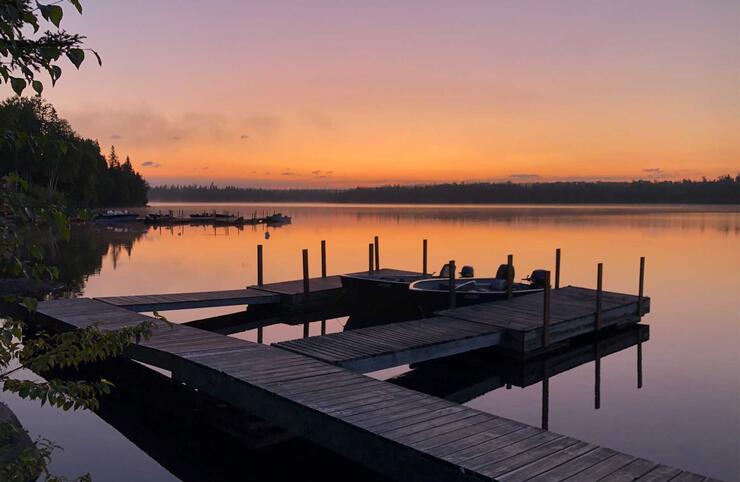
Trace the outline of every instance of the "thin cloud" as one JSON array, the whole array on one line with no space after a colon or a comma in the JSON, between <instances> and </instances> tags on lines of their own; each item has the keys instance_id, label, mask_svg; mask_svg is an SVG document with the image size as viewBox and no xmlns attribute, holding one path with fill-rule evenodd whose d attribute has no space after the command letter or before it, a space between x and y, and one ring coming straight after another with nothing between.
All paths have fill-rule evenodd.
<instances>
[{"instance_id":1,"label":"thin cloud","mask_svg":"<svg viewBox=\"0 0 740 482\"><path fill-rule=\"evenodd\" d=\"M119 134L113 133L115 134L111 134L110 138L116 140L123 139L123 136Z\"/></svg>"},{"instance_id":2,"label":"thin cloud","mask_svg":"<svg viewBox=\"0 0 740 482\"><path fill-rule=\"evenodd\" d=\"M541 177L540 175L529 173L521 173L517 174L511 174L508 179L519 181L531 181L540 179Z\"/></svg>"},{"instance_id":3,"label":"thin cloud","mask_svg":"<svg viewBox=\"0 0 740 482\"><path fill-rule=\"evenodd\" d=\"M151 161L146 161L142 163L142 167L154 168L158 168L163 166L162 165L158 163Z\"/></svg>"},{"instance_id":4,"label":"thin cloud","mask_svg":"<svg viewBox=\"0 0 740 482\"><path fill-rule=\"evenodd\" d=\"M249 135L243 134L240 137L240 139L245 140L249 139L250 137Z\"/></svg>"}]
</instances>

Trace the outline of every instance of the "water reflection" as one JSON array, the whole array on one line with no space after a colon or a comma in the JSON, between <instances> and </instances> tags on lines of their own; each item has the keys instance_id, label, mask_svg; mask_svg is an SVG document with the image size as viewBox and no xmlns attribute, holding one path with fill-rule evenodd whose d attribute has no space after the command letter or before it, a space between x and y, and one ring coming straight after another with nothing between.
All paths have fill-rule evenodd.
<instances>
[{"instance_id":1,"label":"water reflection","mask_svg":"<svg viewBox=\"0 0 740 482\"><path fill-rule=\"evenodd\" d=\"M600 409L601 387L601 364L603 358L636 346L638 388L642 388L642 343L649 340L650 332L648 325L636 325L626 329L609 333L598 338L587 338L576 344L552 353L535 358L523 360L493 349L489 349L444 359L411 365L411 371L386 379L386 381L462 404L504 387L510 389L515 386L523 388L541 383L541 428L549 429L550 384L558 375L588 363L594 362L594 409Z\"/></svg>"}]
</instances>

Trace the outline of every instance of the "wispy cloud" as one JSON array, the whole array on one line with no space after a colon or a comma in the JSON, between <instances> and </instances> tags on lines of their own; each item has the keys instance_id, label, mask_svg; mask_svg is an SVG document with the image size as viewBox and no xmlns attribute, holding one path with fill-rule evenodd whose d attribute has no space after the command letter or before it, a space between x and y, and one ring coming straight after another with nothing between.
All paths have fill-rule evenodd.
<instances>
[{"instance_id":1,"label":"wispy cloud","mask_svg":"<svg viewBox=\"0 0 740 482\"><path fill-rule=\"evenodd\" d=\"M511 174L509 177L510 180L519 181L531 181L538 180L542 177L541 176L537 174L527 173L519 173L515 174Z\"/></svg>"},{"instance_id":2,"label":"wispy cloud","mask_svg":"<svg viewBox=\"0 0 740 482\"><path fill-rule=\"evenodd\" d=\"M115 140L122 139L123 139L123 136L119 134L113 133L115 134L111 134L110 138Z\"/></svg>"},{"instance_id":3,"label":"wispy cloud","mask_svg":"<svg viewBox=\"0 0 740 482\"><path fill-rule=\"evenodd\" d=\"M162 165L158 163L151 161L146 161L141 164L142 167L153 168L157 168L162 167Z\"/></svg>"}]
</instances>

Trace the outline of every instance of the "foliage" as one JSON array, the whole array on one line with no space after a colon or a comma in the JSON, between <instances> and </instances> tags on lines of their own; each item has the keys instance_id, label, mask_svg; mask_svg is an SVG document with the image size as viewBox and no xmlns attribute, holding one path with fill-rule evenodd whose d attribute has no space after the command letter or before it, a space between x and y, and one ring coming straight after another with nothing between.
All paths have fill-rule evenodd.
<instances>
[{"instance_id":1,"label":"foliage","mask_svg":"<svg viewBox=\"0 0 740 482\"><path fill-rule=\"evenodd\" d=\"M62 194L71 205L88 207L99 206L127 206L144 205L147 201L147 183L139 173L135 171L129 159L121 163L113 147L108 161L102 154L98 142L80 137L72 128L68 122L59 116L53 106L39 97L28 98L14 97L0 103L0 174L18 172L30 188L47 197Z\"/></svg>"},{"instance_id":2,"label":"foliage","mask_svg":"<svg viewBox=\"0 0 740 482\"><path fill-rule=\"evenodd\" d=\"M101 58L94 50L83 47L84 36L77 34L70 34L61 28L64 11L61 0L46 4L27 0L0 0L0 83L5 82L19 95L30 85L37 94L41 94L44 87L43 82L38 78L40 73L46 71L53 85L57 82L63 72L59 62L65 57L78 69L86 58L86 51L91 52L102 66ZM83 9L79 0L69 0L69 4L81 14ZM31 30L34 35L27 35ZM42 27L46 30L41 33Z\"/></svg>"},{"instance_id":3,"label":"foliage","mask_svg":"<svg viewBox=\"0 0 740 482\"><path fill-rule=\"evenodd\" d=\"M728 175L712 180L707 180L607 182L559 182L522 184L514 183L458 183L429 185L368 187L342 190L312 189L273 189L241 188L233 186L219 187L214 184L208 186L194 185L164 185L150 188L149 195L152 200L164 202L320 202L353 203L507 203L691 203L714 204L740 204L740 176L732 177Z\"/></svg>"}]
</instances>

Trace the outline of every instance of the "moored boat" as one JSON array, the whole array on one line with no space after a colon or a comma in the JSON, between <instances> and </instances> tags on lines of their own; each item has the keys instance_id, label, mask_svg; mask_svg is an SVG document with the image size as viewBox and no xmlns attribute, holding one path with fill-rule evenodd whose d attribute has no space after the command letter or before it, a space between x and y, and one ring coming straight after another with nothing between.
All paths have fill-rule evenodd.
<instances>
[{"instance_id":1,"label":"moored boat","mask_svg":"<svg viewBox=\"0 0 740 482\"><path fill-rule=\"evenodd\" d=\"M137 220L138 216L136 213L131 213L126 210L108 210L103 213L99 213L94 217L94 222L99 224L116 223L133 222Z\"/></svg>"},{"instance_id":2,"label":"moored boat","mask_svg":"<svg viewBox=\"0 0 740 482\"><path fill-rule=\"evenodd\" d=\"M287 224L293 222L291 217L278 212L268 216L264 217L264 222L270 224Z\"/></svg>"},{"instance_id":3,"label":"moored boat","mask_svg":"<svg viewBox=\"0 0 740 482\"><path fill-rule=\"evenodd\" d=\"M468 305L502 300L508 297L508 286L507 265L501 265L495 278L483 278L465 277L453 279L455 290L455 306L459 307ZM424 279L412 282L409 286L409 290L422 308L425 313L447 308L450 304L450 278L441 278ZM520 282L513 282L511 291L513 296L520 296L542 292L544 288L544 270L533 270L531 275ZM514 279L513 272L510 279Z\"/></svg>"}]
</instances>

